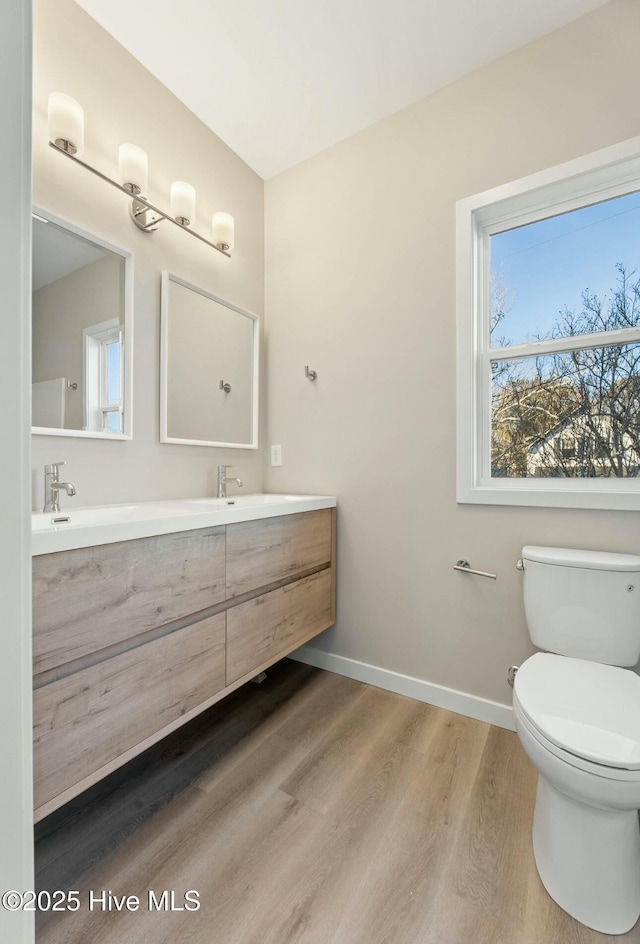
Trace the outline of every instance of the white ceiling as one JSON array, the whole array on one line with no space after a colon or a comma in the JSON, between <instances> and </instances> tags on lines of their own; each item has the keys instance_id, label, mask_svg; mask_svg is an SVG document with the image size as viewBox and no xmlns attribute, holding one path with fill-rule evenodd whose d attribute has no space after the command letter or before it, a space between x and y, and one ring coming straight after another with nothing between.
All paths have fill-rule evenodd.
<instances>
[{"instance_id":1,"label":"white ceiling","mask_svg":"<svg viewBox=\"0 0 640 944\"><path fill-rule=\"evenodd\" d=\"M107 0L75 0L83 7L261 176L270 177L433 92L456 79L603 5L607 0L353 0Z\"/></svg>"}]
</instances>

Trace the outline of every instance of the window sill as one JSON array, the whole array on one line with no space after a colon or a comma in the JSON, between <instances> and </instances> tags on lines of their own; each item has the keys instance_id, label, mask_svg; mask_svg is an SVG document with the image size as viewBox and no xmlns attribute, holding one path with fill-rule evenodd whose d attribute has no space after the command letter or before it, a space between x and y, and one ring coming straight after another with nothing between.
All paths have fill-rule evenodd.
<instances>
[{"instance_id":1,"label":"window sill","mask_svg":"<svg viewBox=\"0 0 640 944\"><path fill-rule=\"evenodd\" d=\"M457 496L457 504L481 504L576 509L640 511L640 480L635 480L608 480L606 488L602 482L592 482L588 480L573 480L569 482L536 479L533 486L533 480L513 480L507 484L458 485ZM635 487L629 487L630 481L636 482Z\"/></svg>"}]
</instances>

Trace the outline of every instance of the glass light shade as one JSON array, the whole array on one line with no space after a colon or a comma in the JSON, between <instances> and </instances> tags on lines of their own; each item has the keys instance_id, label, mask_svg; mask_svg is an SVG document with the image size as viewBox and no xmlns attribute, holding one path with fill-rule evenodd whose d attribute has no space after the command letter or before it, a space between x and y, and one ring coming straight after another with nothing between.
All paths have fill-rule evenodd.
<instances>
[{"instance_id":1,"label":"glass light shade","mask_svg":"<svg viewBox=\"0 0 640 944\"><path fill-rule=\"evenodd\" d=\"M196 201L196 193L194 187L183 181L174 181L171 186L171 213L174 218L183 225L188 225L195 219Z\"/></svg>"},{"instance_id":2,"label":"glass light shade","mask_svg":"<svg viewBox=\"0 0 640 944\"><path fill-rule=\"evenodd\" d=\"M133 194L146 194L148 187L148 159L144 150L134 144L124 143L119 146L119 165L120 181L123 186Z\"/></svg>"},{"instance_id":3,"label":"glass light shade","mask_svg":"<svg viewBox=\"0 0 640 944\"><path fill-rule=\"evenodd\" d=\"M58 92L51 92L48 98L48 111L49 139L70 153L80 155L84 149L84 113L81 105L67 94Z\"/></svg>"},{"instance_id":4,"label":"glass light shade","mask_svg":"<svg viewBox=\"0 0 640 944\"><path fill-rule=\"evenodd\" d=\"M234 246L234 219L232 215L225 212L220 211L213 214L212 221L212 229L213 241L216 246L227 251L233 250Z\"/></svg>"}]
</instances>

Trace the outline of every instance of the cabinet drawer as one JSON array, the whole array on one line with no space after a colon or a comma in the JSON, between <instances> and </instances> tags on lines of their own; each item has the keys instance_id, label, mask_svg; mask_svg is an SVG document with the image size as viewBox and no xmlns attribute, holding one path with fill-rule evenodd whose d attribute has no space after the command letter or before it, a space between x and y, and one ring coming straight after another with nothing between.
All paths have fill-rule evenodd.
<instances>
[{"instance_id":1,"label":"cabinet drawer","mask_svg":"<svg viewBox=\"0 0 640 944\"><path fill-rule=\"evenodd\" d=\"M226 586L227 598L234 597L331 561L331 508L315 511L240 523L227 526L227 565Z\"/></svg>"},{"instance_id":2,"label":"cabinet drawer","mask_svg":"<svg viewBox=\"0 0 640 944\"><path fill-rule=\"evenodd\" d=\"M225 591L225 527L218 527L177 533L33 557L33 623L34 675L204 609L223 600Z\"/></svg>"},{"instance_id":3,"label":"cabinet drawer","mask_svg":"<svg viewBox=\"0 0 640 944\"><path fill-rule=\"evenodd\" d=\"M82 780L214 695L225 687L225 615L219 614L167 635L40 688L34 694L34 785L36 809Z\"/></svg>"},{"instance_id":4,"label":"cabinet drawer","mask_svg":"<svg viewBox=\"0 0 640 944\"><path fill-rule=\"evenodd\" d=\"M331 625L332 573L330 568L263 595L231 609L227 613L227 685L274 659L280 654L284 655L307 639Z\"/></svg>"}]
</instances>

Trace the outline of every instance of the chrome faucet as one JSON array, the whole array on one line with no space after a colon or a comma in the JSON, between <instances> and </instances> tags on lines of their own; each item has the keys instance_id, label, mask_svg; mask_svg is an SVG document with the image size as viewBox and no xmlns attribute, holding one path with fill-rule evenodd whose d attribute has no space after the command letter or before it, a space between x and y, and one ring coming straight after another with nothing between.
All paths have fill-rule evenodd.
<instances>
[{"instance_id":1,"label":"chrome faucet","mask_svg":"<svg viewBox=\"0 0 640 944\"><path fill-rule=\"evenodd\" d=\"M235 482L240 487L244 486L241 478L231 477L227 477L226 472L227 469L233 467L230 465L218 465L217 480L217 498L227 498L226 487L229 482Z\"/></svg>"},{"instance_id":2,"label":"chrome faucet","mask_svg":"<svg viewBox=\"0 0 640 944\"><path fill-rule=\"evenodd\" d=\"M75 485L67 482L60 482L59 477L59 471L60 467L66 464L65 460L60 462L53 463L44 467L45 474L44 481L44 513L56 513L60 512L59 496L60 491L64 489L69 496L74 496L76 493Z\"/></svg>"}]
</instances>

